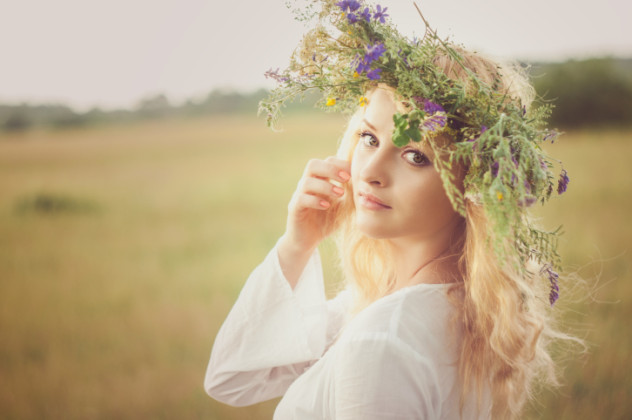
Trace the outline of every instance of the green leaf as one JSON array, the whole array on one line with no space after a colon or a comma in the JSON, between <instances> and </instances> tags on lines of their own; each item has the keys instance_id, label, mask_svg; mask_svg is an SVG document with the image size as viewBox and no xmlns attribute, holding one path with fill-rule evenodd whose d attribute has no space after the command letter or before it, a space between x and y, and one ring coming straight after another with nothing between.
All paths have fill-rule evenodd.
<instances>
[{"instance_id":1,"label":"green leaf","mask_svg":"<svg viewBox=\"0 0 632 420\"><path fill-rule=\"evenodd\" d=\"M407 115L407 114L402 115L401 113L397 113L393 115L394 126L395 124L396 129L405 129L408 124Z\"/></svg>"},{"instance_id":2,"label":"green leaf","mask_svg":"<svg viewBox=\"0 0 632 420\"><path fill-rule=\"evenodd\" d=\"M415 142L417 142L421 141L422 136L418 126L413 126L408 128L406 131L407 136L412 140Z\"/></svg>"},{"instance_id":3,"label":"green leaf","mask_svg":"<svg viewBox=\"0 0 632 420\"><path fill-rule=\"evenodd\" d=\"M402 128L398 127L399 128L396 128L393 134L392 140L396 147L402 147L408 144L409 142L409 137L406 133Z\"/></svg>"},{"instance_id":4,"label":"green leaf","mask_svg":"<svg viewBox=\"0 0 632 420\"><path fill-rule=\"evenodd\" d=\"M414 109L410 114L410 119L413 120L419 120L425 117L425 112L419 109Z\"/></svg>"}]
</instances>

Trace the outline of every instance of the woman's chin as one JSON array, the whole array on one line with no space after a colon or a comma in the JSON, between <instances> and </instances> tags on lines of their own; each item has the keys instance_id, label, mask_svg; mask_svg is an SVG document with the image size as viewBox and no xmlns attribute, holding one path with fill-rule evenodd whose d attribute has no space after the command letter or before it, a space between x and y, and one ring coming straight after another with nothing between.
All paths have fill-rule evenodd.
<instances>
[{"instance_id":1,"label":"woman's chin","mask_svg":"<svg viewBox=\"0 0 632 420\"><path fill-rule=\"evenodd\" d=\"M391 237L389 230L384 223L379 221L373 220L367 220L367 218L357 215L356 214L356 219L355 226L362 234L373 239L386 239Z\"/></svg>"}]
</instances>

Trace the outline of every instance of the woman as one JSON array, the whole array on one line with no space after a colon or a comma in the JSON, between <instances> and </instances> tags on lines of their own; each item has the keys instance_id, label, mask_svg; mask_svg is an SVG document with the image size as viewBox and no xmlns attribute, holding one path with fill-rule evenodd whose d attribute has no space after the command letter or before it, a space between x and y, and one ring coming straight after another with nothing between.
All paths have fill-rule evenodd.
<instances>
[{"instance_id":1,"label":"woman","mask_svg":"<svg viewBox=\"0 0 632 420\"><path fill-rule=\"evenodd\" d=\"M324 106L356 108L336 157L310 161L290 202L286 231L264 262L252 273L216 339L204 384L209 395L231 405L246 405L283 395L274 417L280 419L442 419L509 418L519 415L537 375L555 384L552 361L546 348L552 338L565 337L550 328L548 312L558 295L554 235L539 231L528 220L526 208L537 200L545 201L552 192L551 164L537 144L552 134L540 126L541 112L529 110L532 92L518 73L443 42L428 30L425 39L411 42L401 37L386 21L386 9L369 7L354 1L322 1L316 28L307 34L286 72L268 72L282 84L263 107L272 120L284 99L314 87L325 91ZM317 245L332 233L336 235L348 287L332 300L326 302ZM569 179L564 170L557 186L561 194Z\"/></svg>"}]
</instances>

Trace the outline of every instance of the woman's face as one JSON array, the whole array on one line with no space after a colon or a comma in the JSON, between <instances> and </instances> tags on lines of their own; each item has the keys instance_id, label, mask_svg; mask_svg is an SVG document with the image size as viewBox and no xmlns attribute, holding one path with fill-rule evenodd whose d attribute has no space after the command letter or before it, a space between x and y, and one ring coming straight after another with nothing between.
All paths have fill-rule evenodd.
<instances>
[{"instance_id":1,"label":"woman's face","mask_svg":"<svg viewBox=\"0 0 632 420\"><path fill-rule=\"evenodd\" d=\"M415 143L399 148L394 145L391 138L394 129L393 114L398 112L391 91L378 88L372 95L359 128L360 136L352 158L351 167L354 201L356 209L356 225L366 235L374 238L393 239L427 240L438 237L448 229L452 230L461 217L455 212L444 190L440 176L433 164L434 157L429 147L422 143Z\"/></svg>"}]
</instances>

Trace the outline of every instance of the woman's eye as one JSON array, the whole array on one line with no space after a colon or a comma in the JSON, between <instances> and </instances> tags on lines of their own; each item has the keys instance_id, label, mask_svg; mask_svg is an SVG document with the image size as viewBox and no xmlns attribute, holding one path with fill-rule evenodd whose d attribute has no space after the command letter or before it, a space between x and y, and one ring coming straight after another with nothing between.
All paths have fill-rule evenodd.
<instances>
[{"instance_id":1,"label":"woman's eye","mask_svg":"<svg viewBox=\"0 0 632 420\"><path fill-rule=\"evenodd\" d=\"M372 134L365 132L361 134L361 142L366 146L371 147L375 147L379 145L379 141Z\"/></svg>"},{"instance_id":2,"label":"woman's eye","mask_svg":"<svg viewBox=\"0 0 632 420\"><path fill-rule=\"evenodd\" d=\"M429 162L428 158L422 153L418 151L414 150L411 150L404 152L404 158L410 163L416 166L424 166L428 164Z\"/></svg>"}]
</instances>

